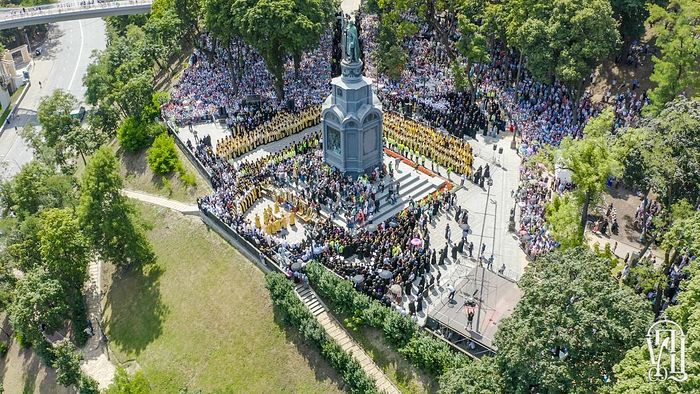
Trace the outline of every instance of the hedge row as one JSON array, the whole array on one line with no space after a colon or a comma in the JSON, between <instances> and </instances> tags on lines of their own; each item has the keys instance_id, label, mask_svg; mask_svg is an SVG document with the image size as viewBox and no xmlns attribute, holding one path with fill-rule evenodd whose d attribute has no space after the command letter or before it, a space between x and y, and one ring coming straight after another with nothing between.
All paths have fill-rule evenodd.
<instances>
[{"instance_id":1,"label":"hedge row","mask_svg":"<svg viewBox=\"0 0 700 394\"><path fill-rule=\"evenodd\" d=\"M416 366L436 376L441 375L450 369L458 366L462 366L471 361L468 357L453 351L448 344L420 330L418 326L409 318L371 298L355 290L350 281L344 280L328 270L317 262L311 262L306 267L310 282L316 291L331 307L336 312L352 316L352 322L356 325L365 325L382 330L387 342Z\"/></svg>"},{"instance_id":2,"label":"hedge row","mask_svg":"<svg viewBox=\"0 0 700 394\"><path fill-rule=\"evenodd\" d=\"M374 381L364 372L359 363L341 348L333 339L328 336L323 328L316 320L308 309L296 295L290 281L283 275L279 273L267 274L266 281L266 286L270 292L273 303L281 313L283 321L297 329L305 341L314 345L320 350L322 354L339 373L343 378L351 393L376 393L377 389Z\"/></svg>"}]
</instances>

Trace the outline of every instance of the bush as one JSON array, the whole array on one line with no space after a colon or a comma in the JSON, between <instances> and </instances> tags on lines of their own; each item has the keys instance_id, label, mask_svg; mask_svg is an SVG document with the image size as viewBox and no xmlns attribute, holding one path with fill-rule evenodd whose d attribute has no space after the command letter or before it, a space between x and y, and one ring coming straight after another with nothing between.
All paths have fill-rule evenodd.
<instances>
[{"instance_id":1,"label":"bush","mask_svg":"<svg viewBox=\"0 0 700 394\"><path fill-rule=\"evenodd\" d=\"M99 386L96 380L84 374L82 374L80 378L79 387L79 394L100 394Z\"/></svg>"},{"instance_id":2,"label":"bush","mask_svg":"<svg viewBox=\"0 0 700 394\"><path fill-rule=\"evenodd\" d=\"M151 134L147 123L142 122L136 118L127 116L117 130L117 137L120 144L124 149L130 152L135 152L140 150L149 146L153 140L153 135Z\"/></svg>"},{"instance_id":3,"label":"bush","mask_svg":"<svg viewBox=\"0 0 700 394\"><path fill-rule=\"evenodd\" d=\"M454 367L467 364L470 360L463 355L455 353L446 343L436 339L428 334L416 332L407 344L398 351L405 356L413 363L435 375L441 375Z\"/></svg>"},{"instance_id":4,"label":"bush","mask_svg":"<svg viewBox=\"0 0 700 394\"><path fill-rule=\"evenodd\" d=\"M196 179L194 175L194 174L185 171L183 167L180 170L180 180L186 185L192 187L196 186Z\"/></svg>"},{"instance_id":5,"label":"bush","mask_svg":"<svg viewBox=\"0 0 700 394\"><path fill-rule=\"evenodd\" d=\"M350 322L354 329L363 324L382 330L388 343L415 365L434 375L440 375L456 365L468 363L470 359L452 350L449 345L438 339L419 331L414 322L406 317L361 293L355 291L350 283L334 274L317 262L310 262L305 269L314 288L318 293L336 312L345 313L352 315Z\"/></svg>"},{"instance_id":6,"label":"bush","mask_svg":"<svg viewBox=\"0 0 700 394\"><path fill-rule=\"evenodd\" d=\"M132 376L129 375L124 368L118 367L114 378L114 382L109 386L105 392L107 394L118 394L131 393L146 394L151 392L151 388L142 371L138 371Z\"/></svg>"},{"instance_id":7,"label":"bush","mask_svg":"<svg viewBox=\"0 0 700 394\"><path fill-rule=\"evenodd\" d=\"M278 273L273 273L266 276L266 286L270 292L273 303L280 312L284 321L297 329L305 341L317 347L321 353L338 372L342 377L351 393L373 393L377 392L376 386L373 380L366 374L357 361L328 336L323 328L316 320L308 309L296 295L293 286L286 277Z\"/></svg>"},{"instance_id":8,"label":"bush","mask_svg":"<svg viewBox=\"0 0 700 394\"><path fill-rule=\"evenodd\" d=\"M5 342L0 341L0 357L5 357L6 353L7 354L9 347L9 345Z\"/></svg>"},{"instance_id":9,"label":"bush","mask_svg":"<svg viewBox=\"0 0 700 394\"><path fill-rule=\"evenodd\" d=\"M148 150L147 160L150 167L157 175L165 175L170 173L181 167L181 163L177 154L177 150L173 138L166 133L162 133L156 137L152 145Z\"/></svg>"},{"instance_id":10,"label":"bush","mask_svg":"<svg viewBox=\"0 0 700 394\"><path fill-rule=\"evenodd\" d=\"M87 341L89 337L85 330L88 326L88 320L86 306L82 294L75 298L72 314L73 335L73 339L77 346L83 346Z\"/></svg>"},{"instance_id":11,"label":"bush","mask_svg":"<svg viewBox=\"0 0 700 394\"><path fill-rule=\"evenodd\" d=\"M64 386L69 387L78 384L81 378L80 362L81 358L74 345L67 339L56 344L53 349L54 361L52 364L57 371L57 381Z\"/></svg>"}]
</instances>

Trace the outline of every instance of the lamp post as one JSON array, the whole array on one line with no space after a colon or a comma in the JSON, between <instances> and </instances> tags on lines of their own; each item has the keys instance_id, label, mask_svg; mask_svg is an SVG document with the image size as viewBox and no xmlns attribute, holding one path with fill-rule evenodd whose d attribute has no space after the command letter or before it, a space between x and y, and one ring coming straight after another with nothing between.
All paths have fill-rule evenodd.
<instances>
[{"instance_id":1,"label":"lamp post","mask_svg":"<svg viewBox=\"0 0 700 394\"><path fill-rule=\"evenodd\" d=\"M477 313L476 332L479 332L479 327L481 311L483 306L483 294L485 270L481 263L481 246L483 241L484 229L485 231L486 216L488 208L490 194L490 190L493 183L492 179L488 177L487 183L488 187L483 220L479 244L479 263L476 267L475 274L475 284L477 279L480 265L481 267L481 277L479 295L479 304Z\"/></svg>"}]
</instances>

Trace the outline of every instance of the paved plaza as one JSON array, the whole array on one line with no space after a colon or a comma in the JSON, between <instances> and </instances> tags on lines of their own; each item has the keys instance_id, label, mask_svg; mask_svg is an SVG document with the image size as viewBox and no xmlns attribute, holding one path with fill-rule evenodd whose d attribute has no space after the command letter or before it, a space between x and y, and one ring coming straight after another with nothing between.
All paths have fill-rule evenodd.
<instances>
[{"instance_id":1,"label":"paved plaza","mask_svg":"<svg viewBox=\"0 0 700 394\"><path fill-rule=\"evenodd\" d=\"M458 255L455 262L449 255L442 276L442 283L453 282L462 277L475 266L480 243L487 245L484 254L488 258L492 253L494 257L493 269L497 270L505 263L504 276L514 280L519 279L528 261L519 245L516 235L508 230L510 210L514 207L514 200L511 196L512 192L517 189L520 158L510 147L510 136L505 134L503 138L486 137L478 134L476 139L468 139L474 150L474 167L490 165L493 184L489 192L486 183L483 189L469 181L456 188L456 204L469 211L469 224L472 229L467 241L474 243L473 258L469 258L468 253ZM441 213L429 226L432 245L437 249L444 247L447 241L445 237L445 228L449 224L452 234L452 242L458 242L461 235L461 230L454 219L454 211ZM254 160L279 151L309 134L318 131L320 126L314 126L292 136L261 146L246 154L234 159L234 163L243 160ZM216 141L227 135L228 131L217 122L193 126L198 138L211 137L212 145L216 146ZM194 136L188 127L181 127L178 132L181 139L194 141ZM260 200L246 216L253 222L255 213L263 209L264 200ZM435 166L426 158L426 168L434 168L442 177L447 177L447 169ZM285 240L291 244L299 240L304 235L293 230ZM452 173L449 180L457 186L461 183L459 178ZM397 172L413 170L407 165L402 163ZM502 154L498 153L502 147Z\"/></svg>"}]
</instances>

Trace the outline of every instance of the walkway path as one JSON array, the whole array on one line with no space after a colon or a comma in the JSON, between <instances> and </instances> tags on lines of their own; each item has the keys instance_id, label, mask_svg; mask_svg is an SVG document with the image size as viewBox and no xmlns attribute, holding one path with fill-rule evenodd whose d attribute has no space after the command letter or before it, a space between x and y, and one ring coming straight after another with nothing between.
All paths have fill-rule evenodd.
<instances>
[{"instance_id":1,"label":"walkway path","mask_svg":"<svg viewBox=\"0 0 700 394\"><path fill-rule=\"evenodd\" d=\"M174 200L137 191L123 189L122 192L127 197L148 203L168 208L182 213L186 215L199 215L199 210L197 206L188 204Z\"/></svg>"},{"instance_id":2,"label":"walkway path","mask_svg":"<svg viewBox=\"0 0 700 394\"><path fill-rule=\"evenodd\" d=\"M298 295L324 329L328 335L336 341L341 347L345 351L352 355L361 366L367 375L374 379L380 392L391 394L399 394L401 392L386 376L383 372L365 352L347 333L335 320L321 303L314 291L307 286L299 285L295 289Z\"/></svg>"},{"instance_id":3,"label":"walkway path","mask_svg":"<svg viewBox=\"0 0 700 394\"><path fill-rule=\"evenodd\" d=\"M89 288L86 294L87 313L93 325L94 335L90 337L81 350L83 357L81 364L81 369L88 375L98 382L100 389L104 390L113 382L116 371L116 367L110 360L107 346L103 340L104 336L101 324L102 317L101 304L102 297L101 286L101 263L97 258L89 263L89 277L90 283Z\"/></svg>"}]
</instances>

